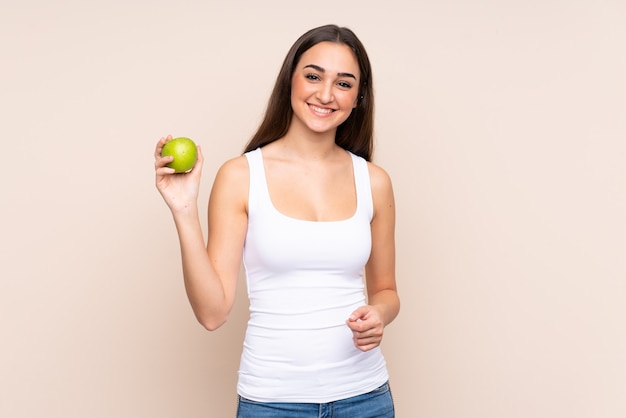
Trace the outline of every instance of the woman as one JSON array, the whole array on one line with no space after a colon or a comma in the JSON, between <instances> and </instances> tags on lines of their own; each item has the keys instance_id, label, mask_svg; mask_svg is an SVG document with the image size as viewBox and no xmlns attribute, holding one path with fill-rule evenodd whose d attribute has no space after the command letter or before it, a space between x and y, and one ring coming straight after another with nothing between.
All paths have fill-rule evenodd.
<instances>
[{"instance_id":1,"label":"woman","mask_svg":"<svg viewBox=\"0 0 626 418\"><path fill-rule=\"evenodd\" d=\"M243 259L250 301L250 315L240 365L238 387L238 417L311 417L326 416L355 418L395 416L385 361L379 348L385 327L397 316L400 305L395 282L395 207L391 181L385 170L370 162L373 145L373 92L370 62L362 44L351 30L330 24L310 30L298 39L287 54L273 90L263 122L241 155L224 163L215 177L208 208L208 240L205 246L198 213L197 199L203 159L200 147L198 161L190 173L176 174L166 166L173 158L160 156L162 147L172 137L161 138L155 149L156 186L172 212L181 245L184 280L189 301L200 324L213 331L226 321L234 301L239 270Z\"/></svg>"}]
</instances>

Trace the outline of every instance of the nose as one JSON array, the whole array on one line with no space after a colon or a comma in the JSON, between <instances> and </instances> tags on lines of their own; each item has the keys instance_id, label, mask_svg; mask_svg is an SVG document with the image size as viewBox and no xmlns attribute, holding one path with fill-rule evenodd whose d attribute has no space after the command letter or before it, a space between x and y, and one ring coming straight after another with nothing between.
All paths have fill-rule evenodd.
<instances>
[{"instance_id":1,"label":"nose","mask_svg":"<svg viewBox=\"0 0 626 418\"><path fill-rule=\"evenodd\" d=\"M332 83L321 83L317 92L317 97L320 101L322 103L329 103L333 101L334 100L333 93L333 87Z\"/></svg>"}]
</instances>

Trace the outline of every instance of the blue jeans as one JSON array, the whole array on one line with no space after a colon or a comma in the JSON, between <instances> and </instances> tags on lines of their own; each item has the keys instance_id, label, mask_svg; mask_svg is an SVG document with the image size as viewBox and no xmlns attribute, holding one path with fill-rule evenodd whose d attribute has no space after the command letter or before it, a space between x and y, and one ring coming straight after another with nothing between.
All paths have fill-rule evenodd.
<instances>
[{"instance_id":1,"label":"blue jeans","mask_svg":"<svg viewBox=\"0 0 626 418\"><path fill-rule=\"evenodd\" d=\"M395 418L394 405L389 384L385 383L378 388L368 393L332 402L319 404L313 403L293 403L257 402L238 396L237 418Z\"/></svg>"}]
</instances>

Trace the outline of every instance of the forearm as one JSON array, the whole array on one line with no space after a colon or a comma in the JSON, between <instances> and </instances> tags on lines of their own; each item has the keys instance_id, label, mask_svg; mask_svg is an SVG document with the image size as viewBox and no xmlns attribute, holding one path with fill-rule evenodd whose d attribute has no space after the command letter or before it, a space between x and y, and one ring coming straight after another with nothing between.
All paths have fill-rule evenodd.
<instances>
[{"instance_id":1,"label":"forearm","mask_svg":"<svg viewBox=\"0 0 626 418\"><path fill-rule=\"evenodd\" d=\"M200 323L208 329L212 330L217 328L225 322L230 309L226 300L224 289L222 283L209 258L204 239L196 205L174 213L174 219L179 238L185 289L190 303L196 317Z\"/></svg>"}]
</instances>

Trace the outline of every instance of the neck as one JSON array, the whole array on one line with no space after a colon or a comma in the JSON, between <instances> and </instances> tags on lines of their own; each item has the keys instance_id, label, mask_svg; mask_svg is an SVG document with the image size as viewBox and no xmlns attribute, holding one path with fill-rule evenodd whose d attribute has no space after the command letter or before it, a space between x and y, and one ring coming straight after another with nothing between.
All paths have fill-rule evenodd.
<instances>
[{"instance_id":1,"label":"neck","mask_svg":"<svg viewBox=\"0 0 626 418\"><path fill-rule=\"evenodd\" d=\"M341 149L336 145L335 140L336 130L321 133L313 132L307 129L301 129L296 125L292 124L289 130L285 136L279 140L281 148L290 153L293 157L304 160L325 160L334 157Z\"/></svg>"}]
</instances>

